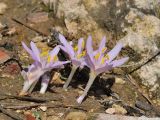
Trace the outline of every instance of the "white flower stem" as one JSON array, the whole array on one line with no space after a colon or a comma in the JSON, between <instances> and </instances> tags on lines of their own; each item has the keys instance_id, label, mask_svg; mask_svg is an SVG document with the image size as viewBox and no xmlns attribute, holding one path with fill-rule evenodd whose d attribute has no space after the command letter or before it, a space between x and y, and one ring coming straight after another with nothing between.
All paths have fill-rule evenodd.
<instances>
[{"instance_id":1,"label":"white flower stem","mask_svg":"<svg viewBox=\"0 0 160 120\"><path fill-rule=\"evenodd\" d=\"M77 100L77 101L80 105L87 94L89 90L95 79L97 75L92 71L91 71L89 80L83 93Z\"/></svg>"},{"instance_id":2,"label":"white flower stem","mask_svg":"<svg viewBox=\"0 0 160 120\"><path fill-rule=\"evenodd\" d=\"M42 77L41 87L40 92L42 94L44 94L46 92L50 79L50 74L49 73L45 73Z\"/></svg>"},{"instance_id":3,"label":"white flower stem","mask_svg":"<svg viewBox=\"0 0 160 120\"><path fill-rule=\"evenodd\" d=\"M46 92L48 85L48 83L46 83L42 82L41 85L40 93L43 94Z\"/></svg>"},{"instance_id":4,"label":"white flower stem","mask_svg":"<svg viewBox=\"0 0 160 120\"><path fill-rule=\"evenodd\" d=\"M30 88L33 83L33 82L30 81L30 83L27 79L26 81L25 79L23 89L22 91L26 93Z\"/></svg>"},{"instance_id":5,"label":"white flower stem","mask_svg":"<svg viewBox=\"0 0 160 120\"><path fill-rule=\"evenodd\" d=\"M31 93L35 87L37 83L39 80L35 80L37 81L34 81L28 91L28 93Z\"/></svg>"},{"instance_id":6,"label":"white flower stem","mask_svg":"<svg viewBox=\"0 0 160 120\"><path fill-rule=\"evenodd\" d=\"M69 76L67 80L63 86L63 89L67 89L68 86L72 79L74 74L76 71L78 67L74 65L73 64L72 69Z\"/></svg>"}]
</instances>

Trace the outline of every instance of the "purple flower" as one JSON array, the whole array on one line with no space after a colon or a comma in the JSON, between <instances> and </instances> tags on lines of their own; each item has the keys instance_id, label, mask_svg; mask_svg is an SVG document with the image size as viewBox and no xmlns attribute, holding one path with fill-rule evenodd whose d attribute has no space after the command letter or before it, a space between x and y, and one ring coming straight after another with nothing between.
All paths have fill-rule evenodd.
<instances>
[{"instance_id":1,"label":"purple flower","mask_svg":"<svg viewBox=\"0 0 160 120\"><path fill-rule=\"evenodd\" d=\"M52 51L40 51L37 47L32 41L30 44L31 48L28 48L25 43L22 42L22 44L24 48L30 55L34 61L34 63L28 67L28 71L24 71L24 70L21 72L24 79L25 79L24 86L22 92L24 93L28 91L30 88L30 92L32 91L36 83L37 83L41 76L42 76L42 81L40 93L45 93L46 90L50 79L49 74L47 72L54 68L61 68L64 66L62 65L70 62L68 61L62 62L58 60L58 59L57 55L60 49L59 47L55 47Z\"/></svg>"},{"instance_id":2,"label":"purple flower","mask_svg":"<svg viewBox=\"0 0 160 120\"><path fill-rule=\"evenodd\" d=\"M80 38L78 41L78 45L73 48L71 44L67 41L63 35L59 34L59 39L62 44L61 46L60 44L60 47L63 51L67 53L71 61L73 66L72 65L72 69L71 72L66 82L63 87L65 89L66 89L71 81L72 78L74 74L78 67L83 67L84 65L84 55L85 57L84 44L85 46L83 38Z\"/></svg>"},{"instance_id":3,"label":"purple flower","mask_svg":"<svg viewBox=\"0 0 160 120\"><path fill-rule=\"evenodd\" d=\"M78 101L76 102L81 103L89 90L92 84L97 76L98 75L103 72L108 71L115 67L117 67L125 63L129 58L127 57L117 60L114 60L121 50L123 46L122 45L121 43L118 43L111 51L106 54L105 55L106 49L105 45L106 43L106 38L104 37L101 42L99 46L98 50L94 51L92 45L92 40L91 36L89 36L86 45L86 50L85 65L89 67L90 69L90 78L87 84L83 94L76 100Z\"/></svg>"}]
</instances>

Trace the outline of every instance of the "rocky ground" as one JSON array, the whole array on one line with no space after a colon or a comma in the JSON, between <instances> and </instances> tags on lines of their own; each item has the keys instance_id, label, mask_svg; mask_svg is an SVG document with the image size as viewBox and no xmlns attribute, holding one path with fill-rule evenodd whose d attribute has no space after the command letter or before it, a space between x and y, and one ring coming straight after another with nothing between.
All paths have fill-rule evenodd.
<instances>
[{"instance_id":1,"label":"rocky ground","mask_svg":"<svg viewBox=\"0 0 160 120\"><path fill-rule=\"evenodd\" d=\"M160 51L160 0L75 0L20 0L1 0L0 3L0 88L0 120L10 120L15 119L19 120L23 119L32 120L59 120L63 119L68 120L85 120L87 119L104 120L109 118L114 120L117 119L150 119L148 117L158 120L160 115L160 59L159 55ZM121 52L120 56L129 56L130 58L129 62L120 68L115 69L110 73L105 73L98 77L92 87L86 100L80 105L76 104L76 99L82 92L89 77L86 74L86 69L80 71L76 73L74 80L67 91L62 90L63 84L69 73L68 71L69 67L56 73L53 70L53 77L48 90L44 95L39 94L39 84L36 88L29 96L18 96L23 86L23 80L20 74L21 69L32 62L30 58L21 45L21 41L28 43L32 40L36 43L38 47L43 48L52 49L56 44L55 35L57 31L63 34L68 40L72 40L74 44L78 38L82 37L86 39L88 35L92 35L95 49L104 35L108 39L107 46L109 50L120 40L125 46ZM115 116L110 114L116 114Z\"/></svg>"}]
</instances>

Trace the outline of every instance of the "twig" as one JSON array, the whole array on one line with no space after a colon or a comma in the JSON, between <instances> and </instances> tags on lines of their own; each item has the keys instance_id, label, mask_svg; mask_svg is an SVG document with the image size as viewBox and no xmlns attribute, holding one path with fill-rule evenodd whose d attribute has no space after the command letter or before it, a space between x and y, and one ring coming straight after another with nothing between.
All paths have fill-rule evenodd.
<instances>
[{"instance_id":1,"label":"twig","mask_svg":"<svg viewBox=\"0 0 160 120\"><path fill-rule=\"evenodd\" d=\"M131 83L133 83L131 84L135 86L137 91L148 101L151 105L153 105L152 101L150 99L147 94L144 93L136 82L131 76L132 75L127 74L126 77L130 82Z\"/></svg>"},{"instance_id":2,"label":"twig","mask_svg":"<svg viewBox=\"0 0 160 120\"><path fill-rule=\"evenodd\" d=\"M32 97L23 96L9 95L0 93L0 95L9 96L7 97L18 99L18 100L29 101L33 102L40 103L51 101L59 101L60 99L51 98L53 99L38 98Z\"/></svg>"},{"instance_id":3,"label":"twig","mask_svg":"<svg viewBox=\"0 0 160 120\"><path fill-rule=\"evenodd\" d=\"M159 55L160 55L160 51L158 51L155 55L150 58L145 62L139 66L128 73L129 74L133 73L134 72L141 68L143 66L150 62L154 59Z\"/></svg>"},{"instance_id":4,"label":"twig","mask_svg":"<svg viewBox=\"0 0 160 120\"><path fill-rule=\"evenodd\" d=\"M27 104L28 105L24 104L17 104L19 105L13 104L15 105L11 104L3 104L4 108L11 109L29 109L35 107L41 106L45 106L49 108L58 108L59 107L66 108L70 107L71 108L80 110L87 111L86 108L85 110L83 106L73 105L69 105L61 104L57 105L51 104L41 104L37 103L39 104L29 104L31 105Z\"/></svg>"},{"instance_id":5,"label":"twig","mask_svg":"<svg viewBox=\"0 0 160 120\"><path fill-rule=\"evenodd\" d=\"M12 113L9 111L5 109L0 105L0 111L4 114L14 119L15 120L24 120L15 113Z\"/></svg>"},{"instance_id":6,"label":"twig","mask_svg":"<svg viewBox=\"0 0 160 120\"><path fill-rule=\"evenodd\" d=\"M47 34L40 31L27 25L28 24L23 23L20 21L14 18L11 18L13 21L21 25L26 27L27 28L28 28L33 31L43 36L49 36Z\"/></svg>"},{"instance_id":7,"label":"twig","mask_svg":"<svg viewBox=\"0 0 160 120\"><path fill-rule=\"evenodd\" d=\"M3 107L7 109L12 109L16 110L19 109L17 110L23 109L21 110L34 108L36 107L41 105L39 104L29 104L31 105L27 104L19 104L17 105L13 104L15 105L11 104L3 104Z\"/></svg>"}]
</instances>

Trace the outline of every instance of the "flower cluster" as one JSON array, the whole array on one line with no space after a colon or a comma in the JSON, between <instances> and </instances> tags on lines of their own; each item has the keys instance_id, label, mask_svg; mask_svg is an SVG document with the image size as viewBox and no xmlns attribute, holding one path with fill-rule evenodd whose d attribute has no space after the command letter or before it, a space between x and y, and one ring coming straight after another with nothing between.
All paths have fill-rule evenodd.
<instances>
[{"instance_id":1,"label":"flower cluster","mask_svg":"<svg viewBox=\"0 0 160 120\"><path fill-rule=\"evenodd\" d=\"M24 48L30 55L34 61L30 66L28 66L27 70L22 70L21 74L25 80L22 92L21 92L22 94L28 92L32 92L33 89L36 84L40 78L41 76L42 80L40 93L45 93L46 90L50 79L50 74L47 72L54 68L61 68L64 66L62 65L70 62L68 61L59 61L57 55L60 49L59 47L55 47L52 51L42 51L39 49L37 47L32 41L30 44L31 48L28 48L25 43L22 42L22 45Z\"/></svg>"},{"instance_id":2,"label":"flower cluster","mask_svg":"<svg viewBox=\"0 0 160 120\"><path fill-rule=\"evenodd\" d=\"M106 43L106 38L104 37L101 42L98 49L94 50L92 46L92 39L90 35L87 40L86 45L82 37L78 41L78 45L73 47L73 45L69 43L63 35L59 34L59 39L62 44L57 46L51 51L50 52L46 51L40 51L33 42L30 43L31 47L31 49L27 47L23 42L22 44L23 46L30 55L34 61L34 63L28 67L28 71L22 71L22 76L23 76L25 80L23 90L23 92L27 92L28 90L32 91L32 90L39 79L42 78L42 86L40 92L41 93L45 93L46 90L49 82L50 76L49 71L54 68L60 68L64 66L62 65L71 62L72 64L72 69L70 74L68 78L63 87L66 90L68 86L71 81L74 74L78 67L83 68L83 66L87 66L90 70L89 76L89 80L83 93L77 100L78 103L81 103L87 94L96 77L101 73L108 71L125 63L128 59L128 57L122 58L118 60L114 60L117 56L123 47L121 43L117 43L117 44L112 50L107 53L107 49L105 45ZM60 49L64 51L68 56L70 60L71 61L59 61L57 55Z\"/></svg>"}]
</instances>

